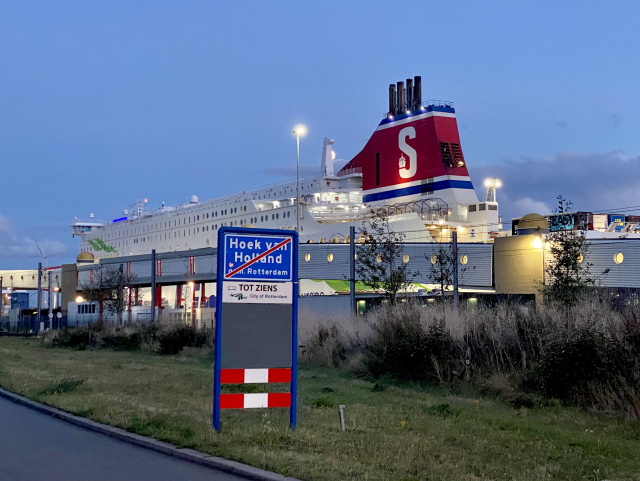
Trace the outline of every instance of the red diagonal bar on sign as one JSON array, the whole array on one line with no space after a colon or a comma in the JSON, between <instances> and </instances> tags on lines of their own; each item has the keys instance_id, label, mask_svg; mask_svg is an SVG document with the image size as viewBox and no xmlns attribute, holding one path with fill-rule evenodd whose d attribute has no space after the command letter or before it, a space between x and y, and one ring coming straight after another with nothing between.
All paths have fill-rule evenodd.
<instances>
[{"instance_id":1,"label":"red diagonal bar on sign","mask_svg":"<svg viewBox=\"0 0 640 481\"><path fill-rule=\"evenodd\" d=\"M229 278L242 270L256 262L262 258L288 243L291 242L291 238L287 238L287 239L268 250L256 257L247 262L224 276L225 278Z\"/></svg>"}]
</instances>

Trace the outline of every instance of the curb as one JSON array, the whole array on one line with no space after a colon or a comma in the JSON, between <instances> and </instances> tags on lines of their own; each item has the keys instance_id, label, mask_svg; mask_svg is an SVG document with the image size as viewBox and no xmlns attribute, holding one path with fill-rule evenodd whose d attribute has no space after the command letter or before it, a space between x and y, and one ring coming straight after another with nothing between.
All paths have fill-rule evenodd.
<instances>
[{"instance_id":1,"label":"curb","mask_svg":"<svg viewBox=\"0 0 640 481\"><path fill-rule=\"evenodd\" d=\"M298 481L300 480L246 465L241 463L214 456L187 448L179 448L172 444L156 440L152 438L143 436L77 416L32 400L4 389L0 387L0 396L43 413L83 428L127 442L134 445L142 447L223 472L243 477L250 480L261 481Z\"/></svg>"}]
</instances>

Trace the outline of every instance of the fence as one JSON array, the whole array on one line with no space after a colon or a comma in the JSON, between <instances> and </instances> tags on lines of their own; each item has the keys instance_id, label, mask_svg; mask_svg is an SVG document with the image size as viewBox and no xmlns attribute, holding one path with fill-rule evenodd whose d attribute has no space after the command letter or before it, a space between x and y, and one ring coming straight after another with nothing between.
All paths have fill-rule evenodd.
<instances>
[{"instance_id":1,"label":"fence","mask_svg":"<svg viewBox=\"0 0 640 481\"><path fill-rule=\"evenodd\" d=\"M37 315L23 315L14 321L10 320L8 316L0 318L0 336L6 335L11 336L24 336L26 337L38 335L42 323L45 329L59 329L73 326L68 326L67 321L67 315L60 318L55 317L50 321L47 316L41 316L39 320Z\"/></svg>"}]
</instances>

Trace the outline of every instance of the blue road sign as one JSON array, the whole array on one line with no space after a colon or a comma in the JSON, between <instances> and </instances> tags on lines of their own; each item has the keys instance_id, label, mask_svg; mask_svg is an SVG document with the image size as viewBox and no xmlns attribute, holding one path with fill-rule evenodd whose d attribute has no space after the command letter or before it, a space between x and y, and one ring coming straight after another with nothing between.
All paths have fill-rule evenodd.
<instances>
[{"instance_id":1,"label":"blue road sign","mask_svg":"<svg viewBox=\"0 0 640 481\"><path fill-rule=\"evenodd\" d=\"M224 238L224 280L263 281L282 282L293 281L293 259L292 236L238 234L240 233L228 233Z\"/></svg>"},{"instance_id":2,"label":"blue road sign","mask_svg":"<svg viewBox=\"0 0 640 481\"><path fill-rule=\"evenodd\" d=\"M297 365L298 343L298 234L294 231L282 231L271 229L256 229L223 227L218 232L214 383L213 410L213 425L216 431L220 429L222 369L236 372L244 371L269 372L270 368L282 369L290 367L290 396L288 400L290 411L290 427L295 430L297 422ZM275 283L292 294L290 303L274 303L272 297L263 296L264 302L233 303L224 301L224 286L231 287L242 284L247 288L244 281L261 281L265 283ZM233 406L225 404L225 408L252 407L283 407L283 393L225 394L234 397ZM269 349L269 345L278 346L283 338L290 342L290 361L283 364L282 359L276 361L270 357L273 353ZM291 318L290 336L283 333L281 320ZM225 349L238 355L232 360L223 361L222 353ZM255 403L251 396L266 396L267 402ZM244 338L238 343L238 332L251 332L251 336ZM256 333L260 337L256 348L248 346L257 339ZM248 351L253 365L249 366L246 362ZM276 336L275 342L263 342L271 337ZM228 320L226 333L224 336L225 315ZM260 365L260 355L264 358L264 363L273 365ZM279 397L272 406L271 396ZM244 396L241 404L236 396ZM272 382L285 382L280 379ZM234 377L233 383L239 383ZM242 331L248 327L250 331Z\"/></svg>"}]
</instances>

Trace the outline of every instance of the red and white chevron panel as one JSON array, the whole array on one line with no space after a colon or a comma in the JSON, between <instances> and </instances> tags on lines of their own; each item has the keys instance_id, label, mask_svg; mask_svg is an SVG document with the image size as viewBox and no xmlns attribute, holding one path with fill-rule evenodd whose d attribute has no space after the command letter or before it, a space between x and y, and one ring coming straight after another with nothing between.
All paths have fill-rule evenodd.
<instances>
[{"instance_id":1,"label":"red and white chevron panel","mask_svg":"<svg viewBox=\"0 0 640 481\"><path fill-rule=\"evenodd\" d=\"M259 408L291 407L291 393L252 393L250 394L220 394L220 409L236 409Z\"/></svg>"},{"instance_id":2,"label":"red and white chevron panel","mask_svg":"<svg viewBox=\"0 0 640 481\"><path fill-rule=\"evenodd\" d=\"M221 384L233 384L256 383L287 383L291 382L291 368L275 368L273 369L221 369Z\"/></svg>"}]
</instances>

